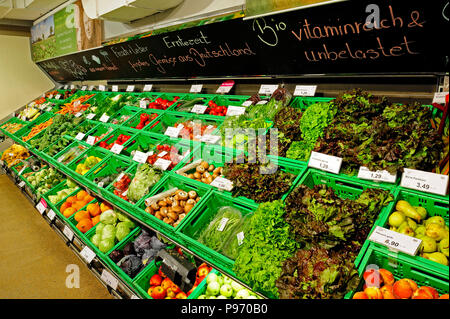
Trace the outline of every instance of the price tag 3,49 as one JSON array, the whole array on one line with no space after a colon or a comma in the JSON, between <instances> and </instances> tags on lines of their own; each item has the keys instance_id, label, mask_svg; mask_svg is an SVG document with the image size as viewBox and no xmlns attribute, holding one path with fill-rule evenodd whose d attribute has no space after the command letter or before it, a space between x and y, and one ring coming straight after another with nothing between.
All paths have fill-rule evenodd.
<instances>
[{"instance_id":1,"label":"price tag 3,49","mask_svg":"<svg viewBox=\"0 0 450 319\"><path fill-rule=\"evenodd\" d=\"M369 238L370 241L383 245L391 249L396 251L400 251L413 256L417 254L418 251L421 244L422 240L393 231L387 229L382 227L377 226Z\"/></svg>"},{"instance_id":2,"label":"price tag 3,49","mask_svg":"<svg viewBox=\"0 0 450 319\"><path fill-rule=\"evenodd\" d=\"M445 175L427 172L418 170L410 169L405 168L402 177L401 181L400 186L425 192L432 193L440 195L446 195L448 187L449 180L449 176Z\"/></svg>"},{"instance_id":3,"label":"price tag 3,49","mask_svg":"<svg viewBox=\"0 0 450 319\"><path fill-rule=\"evenodd\" d=\"M342 158L337 157L328 155L321 153L316 152L312 151L311 154L310 159L308 163L308 167L310 167L337 174L339 174L340 169L342 164Z\"/></svg>"}]
</instances>

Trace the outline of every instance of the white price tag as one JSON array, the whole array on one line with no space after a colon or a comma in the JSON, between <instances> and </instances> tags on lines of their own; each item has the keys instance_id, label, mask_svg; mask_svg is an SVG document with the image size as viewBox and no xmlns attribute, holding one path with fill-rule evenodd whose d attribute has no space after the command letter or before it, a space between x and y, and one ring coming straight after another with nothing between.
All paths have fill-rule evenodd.
<instances>
[{"instance_id":1,"label":"white price tag","mask_svg":"<svg viewBox=\"0 0 450 319\"><path fill-rule=\"evenodd\" d=\"M70 88L71 90L75 89L75 85L71 85Z\"/></svg>"},{"instance_id":2,"label":"white price tag","mask_svg":"<svg viewBox=\"0 0 450 319\"><path fill-rule=\"evenodd\" d=\"M268 103L268 101L267 100L263 100L258 102L257 101L256 105L263 105Z\"/></svg>"},{"instance_id":3,"label":"white price tag","mask_svg":"<svg viewBox=\"0 0 450 319\"><path fill-rule=\"evenodd\" d=\"M248 101L243 102L242 105L243 107L247 107L253 104L253 101L248 100Z\"/></svg>"},{"instance_id":4,"label":"white price tag","mask_svg":"<svg viewBox=\"0 0 450 319\"><path fill-rule=\"evenodd\" d=\"M63 234L66 236L69 241L72 241L74 236L74 234L72 230L67 226L65 225L63 230Z\"/></svg>"},{"instance_id":5,"label":"white price tag","mask_svg":"<svg viewBox=\"0 0 450 319\"><path fill-rule=\"evenodd\" d=\"M53 94L50 94L48 97L48 99L52 99L53 98ZM45 96L44 95L44 97L45 97Z\"/></svg>"},{"instance_id":6,"label":"white price tag","mask_svg":"<svg viewBox=\"0 0 450 319\"><path fill-rule=\"evenodd\" d=\"M432 193L444 196L447 194L448 185L449 181L449 176L445 175L427 172L418 170L410 169L405 168L401 180L400 186L425 192Z\"/></svg>"},{"instance_id":7,"label":"white price tag","mask_svg":"<svg viewBox=\"0 0 450 319\"><path fill-rule=\"evenodd\" d=\"M220 222L217 228L217 232L218 231L222 232L224 229L229 219L225 217L223 217Z\"/></svg>"},{"instance_id":8,"label":"white price tag","mask_svg":"<svg viewBox=\"0 0 450 319\"><path fill-rule=\"evenodd\" d=\"M244 232L240 232L235 236L237 236L238 244L238 246L242 245L244 240Z\"/></svg>"},{"instance_id":9,"label":"white price tag","mask_svg":"<svg viewBox=\"0 0 450 319\"><path fill-rule=\"evenodd\" d=\"M80 117L83 113L82 112L78 112L73 116L78 117Z\"/></svg>"},{"instance_id":10,"label":"white price tag","mask_svg":"<svg viewBox=\"0 0 450 319\"><path fill-rule=\"evenodd\" d=\"M140 100L139 103L139 107L145 109L146 109L149 103L148 104L148 100Z\"/></svg>"},{"instance_id":11,"label":"white price tag","mask_svg":"<svg viewBox=\"0 0 450 319\"><path fill-rule=\"evenodd\" d=\"M103 188L104 184L104 182L100 182L96 185L98 185L98 187Z\"/></svg>"},{"instance_id":12,"label":"white price tag","mask_svg":"<svg viewBox=\"0 0 450 319\"><path fill-rule=\"evenodd\" d=\"M81 132L80 132L75 136L75 140L76 139L81 141L85 136L85 134Z\"/></svg>"},{"instance_id":13,"label":"white price tag","mask_svg":"<svg viewBox=\"0 0 450 319\"><path fill-rule=\"evenodd\" d=\"M95 113L91 113L86 116L87 119L91 119L91 120L97 115Z\"/></svg>"},{"instance_id":14,"label":"white price tag","mask_svg":"<svg viewBox=\"0 0 450 319\"><path fill-rule=\"evenodd\" d=\"M111 151L112 152L116 154L120 154L124 147L123 145L117 144L116 143L112 146Z\"/></svg>"},{"instance_id":15,"label":"white price tag","mask_svg":"<svg viewBox=\"0 0 450 319\"><path fill-rule=\"evenodd\" d=\"M128 85L126 91L129 92L133 92L135 88L135 86L133 85Z\"/></svg>"},{"instance_id":16,"label":"white price tag","mask_svg":"<svg viewBox=\"0 0 450 319\"><path fill-rule=\"evenodd\" d=\"M88 88L87 87L85 84L84 86L82 86L81 90L84 91Z\"/></svg>"},{"instance_id":17,"label":"white price tag","mask_svg":"<svg viewBox=\"0 0 450 319\"><path fill-rule=\"evenodd\" d=\"M182 128L180 130L180 126L176 127L168 127L165 132L164 135L166 135L172 137L177 138Z\"/></svg>"},{"instance_id":18,"label":"white price tag","mask_svg":"<svg viewBox=\"0 0 450 319\"><path fill-rule=\"evenodd\" d=\"M106 123L106 121L107 123L110 117L104 113L100 118L99 120L102 122Z\"/></svg>"},{"instance_id":19,"label":"white price tag","mask_svg":"<svg viewBox=\"0 0 450 319\"><path fill-rule=\"evenodd\" d=\"M158 158L153 165L154 166L159 168L164 171L169 167L172 162L169 160L164 159L160 158Z\"/></svg>"},{"instance_id":20,"label":"white price tag","mask_svg":"<svg viewBox=\"0 0 450 319\"><path fill-rule=\"evenodd\" d=\"M133 294L130 299L142 299L137 296Z\"/></svg>"},{"instance_id":21,"label":"white price tag","mask_svg":"<svg viewBox=\"0 0 450 319\"><path fill-rule=\"evenodd\" d=\"M103 269L101 276L101 278L105 283L106 284L113 289L117 289L118 284L118 280L110 273L105 269Z\"/></svg>"},{"instance_id":22,"label":"white price tag","mask_svg":"<svg viewBox=\"0 0 450 319\"><path fill-rule=\"evenodd\" d=\"M201 141L207 143L211 144L215 144L219 141L221 137L219 136L207 134L206 134L201 137L200 138Z\"/></svg>"},{"instance_id":23,"label":"white price tag","mask_svg":"<svg viewBox=\"0 0 450 319\"><path fill-rule=\"evenodd\" d=\"M191 112L193 113L200 114L204 114L207 108L207 106L206 105L196 104L192 107Z\"/></svg>"},{"instance_id":24,"label":"white price tag","mask_svg":"<svg viewBox=\"0 0 450 319\"><path fill-rule=\"evenodd\" d=\"M99 85L99 91L106 91L106 89L105 85Z\"/></svg>"},{"instance_id":25,"label":"white price tag","mask_svg":"<svg viewBox=\"0 0 450 319\"><path fill-rule=\"evenodd\" d=\"M190 93L200 93L202 89L203 85L201 84L195 84L197 85L192 85L190 89Z\"/></svg>"},{"instance_id":26,"label":"white price tag","mask_svg":"<svg viewBox=\"0 0 450 319\"><path fill-rule=\"evenodd\" d=\"M40 212L41 216L45 211L46 208L44 206L40 201L36 206L36 209Z\"/></svg>"},{"instance_id":27,"label":"white price tag","mask_svg":"<svg viewBox=\"0 0 450 319\"><path fill-rule=\"evenodd\" d=\"M113 85L112 88L112 92L118 92L118 85Z\"/></svg>"},{"instance_id":28,"label":"white price tag","mask_svg":"<svg viewBox=\"0 0 450 319\"><path fill-rule=\"evenodd\" d=\"M89 86L89 91L92 91L93 90L95 86L94 85L90 85L92 86Z\"/></svg>"},{"instance_id":29,"label":"white price tag","mask_svg":"<svg viewBox=\"0 0 450 319\"><path fill-rule=\"evenodd\" d=\"M361 166L359 170L358 177L358 178L368 180L380 181L390 183L395 183L397 178L397 174L390 174L388 171L384 170L370 171L367 167L363 167Z\"/></svg>"},{"instance_id":30,"label":"white price tag","mask_svg":"<svg viewBox=\"0 0 450 319\"><path fill-rule=\"evenodd\" d=\"M297 96L306 96L313 97L315 94L317 87L317 85L297 85L295 88L294 94L292 95Z\"/></svg>"},{"instance_id":31,"label":"white price tag","mask_svg":"<svg viewBox=\"0 0 450 319\"><path fill-rule=\"evenodd\" d=\"M25 181L21 181L18 185L19 188L23 188L25 185L26 184Z\"/></svg>"},{"instance_id":32,"label":"white price tag","mask_svg":"<svg viewBox=\"0 0 450 319\"><path fill-rule=\"evenodd\" d=\"M86 143L90 145L94 145L95 143L95 136L88 136L87 141L86 139Z\"/></svg>"},{"instance_id":33,"label":"white price tag","mask_svg":"<svg viewBox=\"0 0 450 319\"><path fill-rule=\"evenodd\" d=\"M234 81L226 81L221 84L221 85L216 91L216 93L226 93L230 92L230 91L234 85Z\"/></svg>"},{"instance_id":34,"label":"white price tag","mask_svg":"<svg viewBox=\"0 0 450 319\"><path fill-rule=\"evenodd\" d=\"M162 157L166 155L167 153L168 155L167 151L163 151L161 152L156 156L158 157Z\"/></svg>"},{"instance_id":35,"label":"white price tag","mask_svg":"<svg viewBox=\"0 0 450 319\"><path fill-rule=\"evenodd\" d=\"M272 95L274 91L278 89L278 85L261 85L259 92L259 94L264 95Z\"/></svg>"},{"instance_id":36,"label":"white price tag","mask_svg":"<svg viewBox=\"0 0 450 319\"><path fill-rule=\"evenodd\" d=\"M143 89L143 92L148 92L152 90L152 86L154 85L150 84L146 84Z\"/></svg>"},{"instance_id":37,"label":"white price tag","mask_svg":"<svg viewBox=\"0 0 450 319\"><path fill-rule=\"evenodd\" d=\"M406 235L378 226L377 226L369 238L370 241L383 245L395 251L399 251L413 256L417 254L419 248L422 240Z\"/></svg>"},{"instance_id":38,"label":"white price tag","mask_svg":"<svg viewBox=\"0 0 450 319\"><path fill-rule=\"evenodd\" d=\"M87 246L86 246L81 250L80 254L83 258L88 264L92 262L92 261L96 256L96 254Z\"/></svg>"},{"instance_id":39,"label":"white price tag","mask_svg":"<svg viewBox=\"0 0 450 319\"><path fill-rule=\"evenodd\" d=\"M450 93L448 92L436 92L434 95L434 97L432 103L443 104L447 103L446 102L446 96Z\"/></svg>"},{"instance_id":40,"label":"white price tag","mask_svg":"<svg viewBox=\"0 0 450 319\"><path fill-rule=\"evenodd\" d=\"M245 107L235 106L229 105L227 111L226 116L232 116L241 115L245 113Z\"/></svg>"},{"instance_id":41,"label":"white price tag","mask_svg":"<svg viewBox=\"0 0 450 319\"><path fill-rule=\"evenodd\" d=\"M337 174L339 174L342 162L342 158L337 157L328 155L322 153L318 153L313 151L311 154L310 159L308 163L308 167L316 168L325 171Z\"/></svg>"},{"instance_id":42,"label":"white price tag","mask_svg":"<svg viewBox=\"0 0 450 319\"><path fill-rule=\"evenodd\" d=\"M147 161L148 155L147 153L144 153L140 151L136 151L133 157L133 160L140 163L145 163Z\"/></svg>"},{"instance_id":43,"label":"white price tag","mask_svg":"<svg viewBox=\"0 0 450 319\"><path fill-rule=\"evenodd\" d=\"M122 196L127 196L128 192L128 188L126 191L122 193Z\"/></svg>"},{"instance_id":44,"label":"white price tag","mask_svg":"<svg viewBox=\"0 0 450 319\"><path fill-rule=\"evenodd\" d=\"M58 94L55 96L55 99L59 100L61 96L62 95Z\"/></svg>"},{"instance_id":45,"label":"white price tag","mask_svg":"<svg viewBox=\"0 0 450 319\"><path fill-rule=\"evenodd\" d=\"M63 89L66 90L68 89L68 85L65 85Z\"/></svg>"},{"instance_id":46,"label":"white price tag","mask_svg":"<svg viewBox=\"0 0 450 319\"><path fill-rule=\"evenodd\" d=\"M51 209L47 212L47 216L51 221L55 219L56 215L56 213Z\"/></svg>"},{"instance_id":47,"label":"white price tag","mask_svg":"<svg viewBox=\"0 0 450 319\"><path fill-rule=\"evenodd\" d=\"M227 191L231 191L233 188L233 182L225 178L218 176L209 184L220 189L223 189Z\"/></svg>"},{"instance_id":48,"label":"white price tag","mask_svg":"<svg viewBox=\"0 0 450 319\"><path fill-rule=\"evenodd\" d=\"M123 177L125 174L123 173L119 173L121 174L117 177L116 181L120 181Z\"/></svg>"}]
</instances>

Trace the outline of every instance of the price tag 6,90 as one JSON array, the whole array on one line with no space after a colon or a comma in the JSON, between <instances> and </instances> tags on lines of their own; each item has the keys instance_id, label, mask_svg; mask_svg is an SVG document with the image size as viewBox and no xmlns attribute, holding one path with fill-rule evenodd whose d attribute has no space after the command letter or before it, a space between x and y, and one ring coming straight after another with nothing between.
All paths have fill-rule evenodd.
<instances>
[{"instance_id":1,"label":"price tag 6,90","mask_svg":"<svg viewBox=\"0 0 450 319\"><path fill-rule=\"evenodd\" d=\"M192 85L190 89L190 93L200 93L202 89L203 85L202 84L198 84L196 85Z\"/></svg>"},{"instance_id":2,"label":"price tag 6,90","mask_svg":"<svg viewBox=\"0 0 450 319\"><path fill-rule=\"evenodd\" d=\"M448 187L449 180L449 176L445 175L427 172L418 170L410 169L405 168L401 180L400 186L403 187L418 190L425 192L432 193L440 195L446 195Z\"/></svg>"},{"instance_id":3,"label":"price tag 6,90","mask_svg":"<svg viewBox=\"0 0 450 319\"><path fill-rule=\"evenodd\" d=\"M101 278L105 283L106 284L113 289L117 289L118 284L118 280L110 273L105 269L103 269L101 276Z\"/></svg>"},{"instance_id":4,"label":"price tag 6,90","mask_svg":"<svg viewBox=\"0 0 450 319\"><path fill-rule=\"evenodd\" d=\"M296 87L293 95L296 96L314 96L316 91L317 87L316 85L305 85L297 85Z\"/></svg>"},{"instance_id":5,"label":"price tag 6,90","mask_svg":"<svg viewBox=\"0 0 450 319\"><path fill-rule=\"evenodd\" d=\"M140 163L145 163L147 161L148 155L147 153L144 153L140 151L136 151L133 157L133 160Z\"/></svg>"},{"instance_id":6,"label":"price tag 6,90","mask_svg":"<svg viewBox=\"0 0 450 319\"><path fill-rule=\"evenodd\" d=\"M63 232L65 236L66 236L69 241L72 241L74 236L74 234L72 230L67 226L64 226Z\"/></svg>"},{"instance_id":7,"label":"price tag 6,90","mask_svg":"<svg viewBox=\"0 0 450 319\"><path fill-rule=\"evenodd\" d=\"M152 90L152 86L154 85L150 84L146 84L143 89L143 92L148 92Z\"/></svg>"},{"instance_id":8,"label":"price tag 6,90","mask_svg":"<svg viewBox=\"0 0 450 319\"><path fill-rule=\"evenodd\" d=\"M390 183L395 183L397 178L397 174L391 174L387 171L385 170L379 171L381 170L375 171L370 171L367 167L363 167L361 166L358 174L358 178L363 179L369 180L380 181Z\"/></svg>"},{"instance_id":9,"label":"price tag 6,90","mask_svg":"<svg viewBox=\"0 0 450 319\"><path fill-rule=\"evenodd\" d=\"M47 212L47 216L51 221L55 219L56 215L56 213L51 209Z\"/></svg>"},{"instance_id":10,"label":"price tag 6,90","mask_svg":"<svg viewBox=\"0 0 450 319\"><path fill-rule=\"evenodd\" d=\"M233 182L225 178L218 176L212 181L210 185L227 191L231 191L233 188Z\"/></svg>"},{"instance_id":11,"label":"price tag 6,90","mask_svg":"<svg viewBox=\"0 0 450 319\"><path fill-rule=\"evenodd\" d=\"M115 143L111 148L111 152L115 153L116 154L120 154L124 147L123 145L117 144Z\"/></svg>"},{"instance_id":12,"label":"price tag 6,90","mask_svg":"<svg viewBox=\"0 0 450 319\"><path fill-rule=\"evenodd\" d=\"M422 240L393 231L387 229L382 227L377 226L369 238L370 241L383 245L395 251L400 251L413 256L417 254L418 251L421 244Z\"/></svg>"},{"instance_id":13,"label":"price tag 6,90","mask_svg":"<svg viewBox=\"0 0 450 319\"><path fill-rule=\"evenodd\" d=\"M204 114L207 108L207 106L206 105L196 104L192 107L191 112L193 113L200 114Z\"/></svg>"},{"instance_id":14,"label":"price tag 6,90","mask_svg":"<svg viewBox=\"0 0 450 319\"><path fill-rule=\"evenodd\" d=\"M96 256L96 254L87 246L86 246L81 250L80 254L83 258L88 264L92 262L92 261Z\"/></svg>"},{"instance_id":15,"label":"price tag 6,90","mask_svg":"<svg viewBox=\"0 0 450 319\"><path fill-rule=\"evenodd\" d=\"M337 157L328 155L321 153L316 152L312 151L311 154L310 159L308 163L308 167L310 167L337 174L339 174L342 162L342 158Z\"/></svg>"},{"instance_id":16,"label":"price tag 6,90","mask_svg":"<svg viewBox=\"0 0 450 319\"><path fill-rule=\"evenodd\" d=\"M133 85L128 85L126 91L129 92L133 92L135 88L135 86Z\"/></svg>"},{"instance_id":17,"label":"price tag 6,90","mask_svg":"<svg viewBox=\"0 0 450 319\"><path fill-rule=\"evenodd\" d=\"M278 85L261 85L259 92L259 94L264 95L272 95L274 91L278 89Z\"/></svg>"}]
</instances>

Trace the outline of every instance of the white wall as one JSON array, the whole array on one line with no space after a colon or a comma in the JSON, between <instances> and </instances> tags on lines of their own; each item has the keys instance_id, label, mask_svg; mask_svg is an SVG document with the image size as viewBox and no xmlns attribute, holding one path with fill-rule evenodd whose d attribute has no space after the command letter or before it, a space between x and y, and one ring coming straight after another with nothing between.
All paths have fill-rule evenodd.
<instances>
[{"instance_id":1,"label":"white wall","mask_svg":"<svg viewBox=\"0 0 450 319\"><path fill-rule=\"evenodd\" d=\"M0 34L0 120L12 112L53 87L53 82L33 63L31 58L29 37L5 35Z\"/></svg>"},{"instance_id":2,"label":"white wall","mask_svg":"<svg viewBox=\"0 0 450 319\"><path fill-rule=\"evenodd\" d=\"M193 19L210 14L219 14L230 9L236 10L237 8L241 8L245 4L245 0L184 0L179 6L137 21L131 24L127 24L109 21L104 21L104 40L109 40L124 36L132 35L148 31L155 27L157 28L164 24L174 22L183 19Z\"/></svg>"}]
</instances>

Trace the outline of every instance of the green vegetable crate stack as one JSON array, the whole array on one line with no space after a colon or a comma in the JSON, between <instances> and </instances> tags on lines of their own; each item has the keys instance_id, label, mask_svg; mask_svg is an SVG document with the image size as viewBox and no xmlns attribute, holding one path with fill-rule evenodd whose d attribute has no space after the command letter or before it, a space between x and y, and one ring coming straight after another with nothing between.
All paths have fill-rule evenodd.
<instances>
[{"instance_id":1,"label":"green vegetable crate stack","mask_svg":"<svg viewBox=\"0 0 450 319\"><path fill-rule=\"evenodd\" d=\"M435 289L445 300L449 290L449 197L447 192L439 194L408 189L399 178L410 169L448 175L449 121L445 119L443 134L439 133L442 111L416 103L400 104L358 89L343 93L334 98L294 97L286 88L279 88L270 96L241 96L208 94L96 92L78 91L73 97L94 94L83 116L54 114L29 107L1 125L1 131L44 161L35 172L21 163L12 165L12 170L19 181L23 181L36 201L44 198L54 210L83 189L93 195L92 206L108 203L110 207L102 211L96 224L84 233L77 227L82 209L88 210L88 203L65 220L108 267L141 297L158 299L148 279L160 274L162 264L157 260L159 251L175 251L181 246L214 268L195 285L189 298L208 299L250 299L263 298L302 299L387 299L388 277L384 277L383 288L367 290L367 265L373 263L380 267L380 275L392 274L394 300L403 294L393 282L408 279ZM380 228L419 243L413 254L393 248L374 239ZM311 156L312 152L342 158L342 164L337 172L318 168ZM392 180L363 178L361 168L389 173ZM265 133L255 137L241 133L228 136L232 129L255 129ZM277 129L277 153L271 154L271 129ZM25 142L23 137L40 128L49 118L54 121ZM18 123L25 125L13 134L7 128ZM227 116L230 105L241 113ZM1 159L6 162L10 153L6 150ZM257 144L256 155L250 148Z\"/></svg>"}]
</instances>

